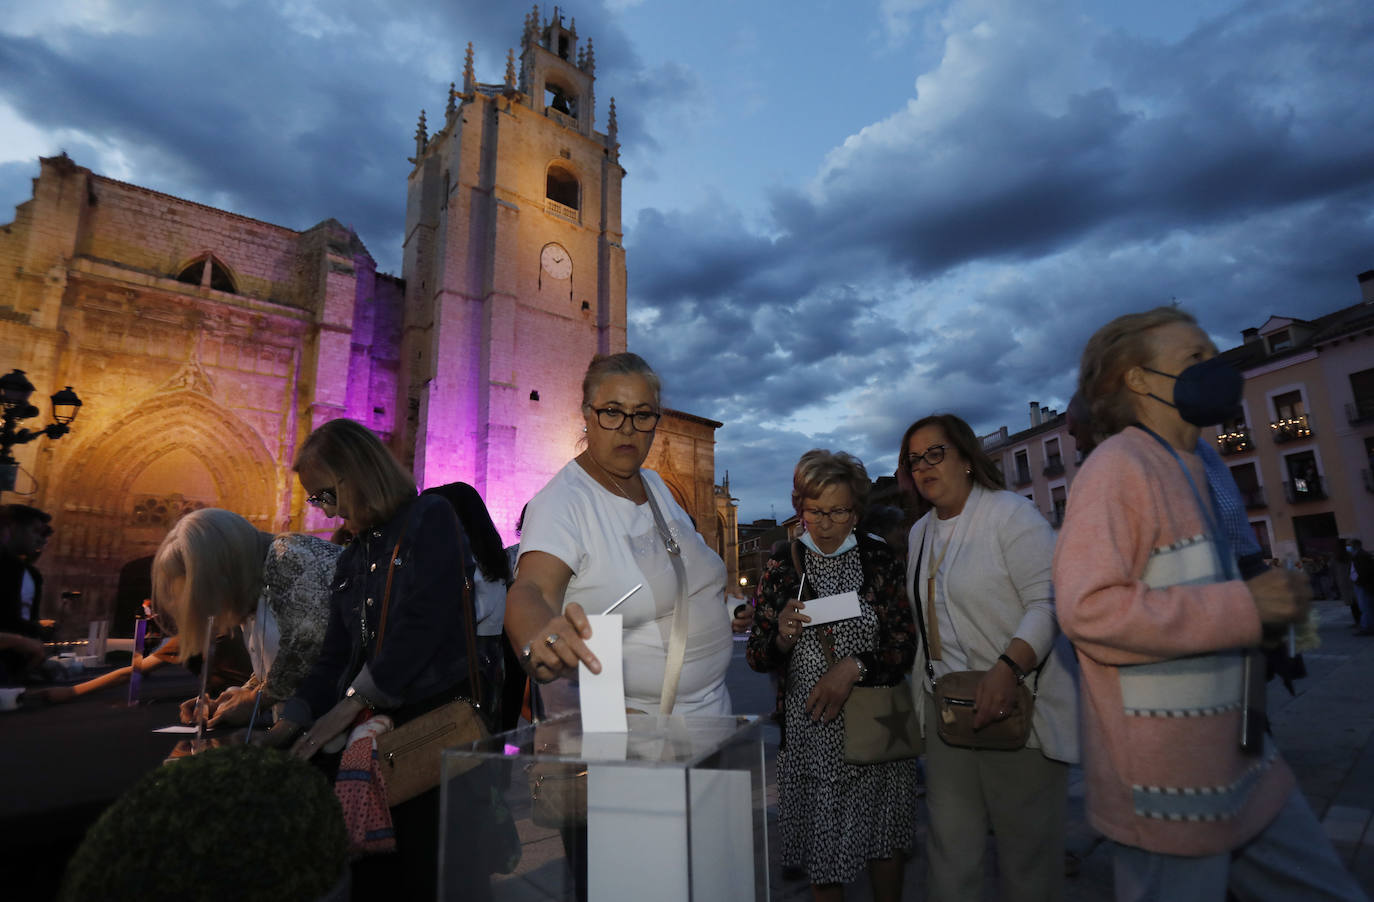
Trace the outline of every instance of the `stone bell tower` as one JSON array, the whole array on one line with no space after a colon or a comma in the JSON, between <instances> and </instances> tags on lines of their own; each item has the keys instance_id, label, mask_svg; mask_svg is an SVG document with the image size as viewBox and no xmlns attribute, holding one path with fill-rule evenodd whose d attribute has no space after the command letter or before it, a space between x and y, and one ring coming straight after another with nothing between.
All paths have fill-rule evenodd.
<instances>
[{"instance_id":1,"label":"stone bell tower","mask_svg":"<svg viewBox=\"0 0 1374 902\"><path fill-rule=\"evenodd\" d=\"M475 80L472 44L468 45L461 89L451 84L442 127L431 136L421 112L408 188L403 264L405 311L401 355L402 410L409 410L399 450L413 457L415 475L423 487L461 479L481 491L498 527L509 540L522 505L578 450L581 375L592 356L626 349L626 273L621 220L621 179L614 99L610 102L604 134L594 130L595 56L590 38L580 46L574 20L566 25L557 8L542 22L538 6L525 19L518 65L513 49L507 56L504 84L481 84Z\"/></svg>"}]
</instances>

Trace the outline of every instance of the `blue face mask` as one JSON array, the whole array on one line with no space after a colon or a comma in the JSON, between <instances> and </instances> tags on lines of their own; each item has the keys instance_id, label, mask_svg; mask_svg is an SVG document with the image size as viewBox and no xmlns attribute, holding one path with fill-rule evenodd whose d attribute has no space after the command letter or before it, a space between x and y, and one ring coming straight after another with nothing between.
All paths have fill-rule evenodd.
<instances>
[{"instance_id":1,"label":"blue face mask","mask_svg":"<svg viewBox=\"0 0 1374 902\"><path fill-rule=\"evenodd\" d=\"M800 540L805 546L814 552L825 557L836 557L844 553L853 548L857 545L857 540L852 530L841 543L835 551L828 553L821 551L810 534L805 532L801 534Z\"/></svg>"},{"instance_id":2,"label":"blue face mask","mask_svg":"<svg viewBox=\"0 0 1374 902\"><path fill-rule=\"evenodd\" d=\"M1191 365L1176 375L1142 366L1146 371L1175 380L1172 403L1152 393L1150 397L1177 410L1181 418L1192 425L1202 427L1217 425L1232 415L1240 403L1243 391L1243 376L1219 356Z\"/></svg>"}]
</instances>

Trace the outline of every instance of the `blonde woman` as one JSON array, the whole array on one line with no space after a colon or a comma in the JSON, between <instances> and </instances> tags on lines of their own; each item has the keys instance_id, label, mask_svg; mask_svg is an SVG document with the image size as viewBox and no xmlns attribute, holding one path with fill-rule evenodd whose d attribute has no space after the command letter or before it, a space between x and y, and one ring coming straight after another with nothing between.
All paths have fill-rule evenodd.
<instances>
[{"instance_id":1,"label":"blonde woman","mask_svg":"<svg viewBox=\"0 0 1374 902\"><path fill-rule=\"evenodd\" d=\"M208 627L221 636L241 626L253 666L253 676L241 686L226 688L217 698L207 701L210 726L246 724L261 694L260 710L267 711L292 695L319 655L328 616L329 583L341 549L315 537L293 534L275 536L261 531L235 512L212 508L190 512L176 523L160 545L153 564L153 600L160 615L174 622L179 639L179 660L183 662L204 649ZM182 704L181 719L190 723L195 717L195 698Z\"/></svg>"},{"instance_id":2,"label":"blonde woman","mask_svg":"<svg viewBox=\"0 0 1374 902\"><path fill-rule=\"evenodd\" d=\"M341 520L353 538L339 557L333 582L329 621L321 654L264 741L272 746L293 742L292 753L306 759L347 731L364 708L386 712L397 726L451 701L470 696L463 609L455 601L454 590L466 577L461 528L451 505L440 496L418 496L414 479L373 432L355 421L340 418L320 426L303 441L293 466L310 504ZM439 794L437 786L391 809L398 853L362 860L370 863L353 870L355 893L371 887L398 898L435 898L438 850Z\"/></svg>"}]
</instances>

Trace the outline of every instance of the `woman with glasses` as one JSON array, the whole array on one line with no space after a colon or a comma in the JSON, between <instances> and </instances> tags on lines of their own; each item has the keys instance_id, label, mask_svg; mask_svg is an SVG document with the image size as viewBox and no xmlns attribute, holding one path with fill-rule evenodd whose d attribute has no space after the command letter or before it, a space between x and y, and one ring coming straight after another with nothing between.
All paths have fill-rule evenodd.
<instances>
[{"instance_id":1,"label":"woman with glasses","mask_svg":"<svg viewBox=\"0 0 1374 902\"><path fill-rule=\"evenodd\" d=\"M883 541L855 533L871 484L863 464L851 455L816 449L803 454L794 471L792 501L806 531L769 560L762 581L746 658L755 671L780 673L778 706L784 733L778 756L779 813L784 867L805 869L816 900L843 899L844 889L867 867L876 900L900 900L905 857L912 845L916 759L855 766L845 762L843 706L855 686L890 686L902 682L914 659L916 632L898 558ZM854 591L859 596L860 616L810 627L804 601Z\"/></svg>"},{"instance_id":2,"label":"woman with glasses","mask_svg":"<svg viewBox=\"0 0 1374 902\"><path fill-rule=\"evenodd\" d=\"M907 427L899 451L899 481L933 506L910 530L906 582L926 638L912 680L925 688L918 692L917 709L926 739L927 862L929 895L940 900L982 900L985 839L990 826L996 837L1001 900L1058 900L1062 895L1068 769L1079 756L1074 680L1054 648L1058 632L1050 577L1055 535L1045 516L1026 498L1003 489L1003 478L967 423L954 414L927 416ZM1020 684L1028 683L1036 693L1030 737L1020 750L982 750L949 745L938 735L930 676L962 671L981 671L973 706L975 731L1012 715Z\"/></svg>"},{"instance_id":3,"label":"woman with glasses","mask_svg":"<svg viewBox=\"0 0 1374 902\"><path fill-rule=\"evenodd\" d=\"M466 579L461 527L451 505L441 497L417 494L414 479L372 431L352 420L338 418L315 429L302 444L293 465L309 503L340 519L354 537L339 558L332 585L330 617L320 657L283 708L281 717L264 739L276 747L292 741L292 753L304 758L338 752L358 716L366 709L388 714L397 726L458 698L470 698L463 610L454 601L454 589ZM401 898L435 898L438 857L439 790L437 786L391 809L397 852L360 859L353 870L355 894L363 887Z\"/></svg>"},{"instance_id":4,"label":"woman with glasses","mask_svg":"<svg viewBox=\"0 0 1374 902\"><path fill-rule=\"evenodd\" d=\"M298 684L312 668L320 652L329 615L329 586L341 548L317 538L300 534L274 535L260 531L240 515L226 510L210 508L190 512L177 521L159 547L152 564L152 598L160 625L177 636L179 660L184 662L204 649L208 622L216 635L225 635L241 625L254 674L243 686L225 688L216 698L205 701L209 727L246 724L256 707L261 722L270 722L273 709L293 695ZM181 720L190 724L197 716L196 699L190 699L181 706Z\"/></svg>"},{"instance_id":5,"label":"woman with glasses","mask_svg":"<svg viewBox=\"0 0 1374 902\"><path fill-rule=\"evenodd\" d=\"M723 680L731 655L731 622L725 603L726 565L705 543L658 473L643 468L661 415L659 376L636 354L624 353L594 358L583 377L583 409L586 449L561 469L529 503L523 520L517 574L507 596L506 631L534 680L546 684L577 673L579 660L599 674L600 664L584 643L592 635L585 614L600 614L639 583L643 585L615 610L623 616L623 671L627 707L649 713L728 715L732 706ZM545 707L549 715L576 708L576 688L567 682L543 688ZM680 652L673 656L674 632L677 636ZM685 623L678 625L679 598Z\"/></svg>"}]
</instances>

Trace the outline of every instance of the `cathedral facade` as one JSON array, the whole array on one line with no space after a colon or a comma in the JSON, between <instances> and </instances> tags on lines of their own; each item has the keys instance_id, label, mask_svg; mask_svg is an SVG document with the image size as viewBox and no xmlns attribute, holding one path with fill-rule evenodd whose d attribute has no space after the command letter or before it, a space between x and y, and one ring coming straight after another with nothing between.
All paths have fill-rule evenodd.
<instances>
[{"instance_id":1,"label":"cathedral facade","mask_svg":"<svg viewBox=\"0 0 1374 902\"><path fill-rule=\"evenodd\" d=\"M67 384L85 402L69 436L16 447L23 470L6 500L35 504L53 513L56 533L44 557L45 613L74 623L109 615L120 567L152 552L181 511L209 505L235 510L265 530L327 532L332 524L306 505L289 465L302 438L322 422L346 415L378 431L424 487L462 480L480 490L507 542L524 502L580 450L580 377L592 355L626 348L626 265L621 230L619 158L613 100L604 133L594 130L595 58L556 13L549 22L527 16L518 56L510 52L504 84L477 84L470 45L461 83L451 86L442 126L431 135L422 113L407 188L402 277L382 274L358 236L332 218L301 232L100 176L63 155L42 159L31 197L0 230L0 369L25 369L40 398ZM714 485L714 420L666 410L649 460L734 572L734 512L727 493ZM62 591L82 592L79 610L57 610Z\"/></svg>"}]
</instances>

